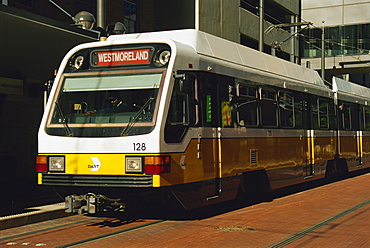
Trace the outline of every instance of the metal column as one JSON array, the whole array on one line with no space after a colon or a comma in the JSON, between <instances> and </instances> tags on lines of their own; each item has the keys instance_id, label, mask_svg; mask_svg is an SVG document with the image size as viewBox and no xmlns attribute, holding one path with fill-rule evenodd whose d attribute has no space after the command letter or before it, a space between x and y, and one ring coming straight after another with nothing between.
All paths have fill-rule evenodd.
<instances>
[{"instance_id":1,"label":"metal column","mask_svg":"<svg viewBox=\"0 0 370 248\"><path fill-rule=\"evenodd\" d=\"M104 30L106 25L105 22L106 21L105 18L106 13L105 8L105 0L97 0L97 26L103 28Z\"/></svg>"},{"instance_id":2,"label":"metal column","mask_svg":"<svg viewBox=\"0 0 370 248\"><path fill-rule=\"evenodd\" d=\"M262 51L263 53L264 47L264 13L264 0L259 0L259 51Z\"/></svg>"}]
</instances>

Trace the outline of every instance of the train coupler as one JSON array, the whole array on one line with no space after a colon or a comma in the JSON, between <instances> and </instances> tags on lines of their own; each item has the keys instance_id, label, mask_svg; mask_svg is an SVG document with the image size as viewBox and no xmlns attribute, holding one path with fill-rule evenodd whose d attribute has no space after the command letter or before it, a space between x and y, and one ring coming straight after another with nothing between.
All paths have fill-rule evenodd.
<instances>
[{"instance_id":1,"label":"train coupler","mask_svg":"<svg viewBox=\"0 0 370 248\"><path fill-rule=\"evenodd\" d=\"M85 213L94 214L99 212L114 211L119 211L123 212L125 209L126 203L120 203L121 199L112 199L100 194L97 195L92 193L89 193L84 195L70 195L65 198L65 204L66 208L65 212L70 213L75 213L80 214Z\"/></svg>"}]
</instances>

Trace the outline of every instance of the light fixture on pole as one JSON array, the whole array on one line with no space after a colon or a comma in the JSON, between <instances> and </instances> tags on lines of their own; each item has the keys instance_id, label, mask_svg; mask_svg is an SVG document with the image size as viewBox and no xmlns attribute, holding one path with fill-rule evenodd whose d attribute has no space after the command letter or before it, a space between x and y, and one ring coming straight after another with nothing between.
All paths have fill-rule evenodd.
<instances>
[{"instance_id":1,"label":"light fixture on pole","mask_svg":"<svg viewBox=\"0 0 370 248\"><path fill-rule=\"evenodd\" d=\"M76 16L74 17L57 4L54 1L50 0L48 1L51 3L59 9L73 20L74 24L79 26L83 29L91 30L93 27L95 23L95 18L91 13L86 11L82 11L76 14Z\"/></svg>"},{"instance_id":2,"label":"light fixture on pole","mask_svg":"<svg viewBox=\"0 0 370 248\"><path fill-rule=\"evenodd\" d=\"M82 29L86 29L91 30L93 27L95 23L95 18L90 12L84 11L80 11L82 12L77 13L75 17L74 18L75 24L82 27Z\"/></svg>"},{"instance_id":3,"label":"light fixture on pole","mask_svg":"<svg viewBox=\"0 0 370 248\"><path fill-rule=\"evenodd\" d=\"M126 32L126 28L124 24L120 22L116 22L116 23L111 24L107 26L106 31L108 36L113 35L121 34L125 34Z\"/></svg>"}]
</instances>

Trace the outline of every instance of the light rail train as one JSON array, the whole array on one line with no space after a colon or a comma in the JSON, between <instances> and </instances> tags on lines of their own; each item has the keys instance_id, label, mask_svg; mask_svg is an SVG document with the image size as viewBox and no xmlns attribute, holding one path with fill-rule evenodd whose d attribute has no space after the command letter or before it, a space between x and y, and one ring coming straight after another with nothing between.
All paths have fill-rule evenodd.
<instances>
[{"instance_id":1,"label":"light rail train","mask_svg":"<svg viewBox=\"0 0 370 248\"><path fill-rule=\"evenodd\" d=\"M72 49L63 60L56 76L41 123L38 136L39 144L36 168L38 175L38 184L52 186L66 198L67 211L93 213L107 209L122 208L125 201L136 200L141 204L176 199L186 210L233 199L246 193L266 191L321 178L343 174L370 166L370 89L333 77L332 86L327 86L315 71L197 30L170 31L136 34L112 35L105 41L82 44Z\"/></svg>"}]
</instances>

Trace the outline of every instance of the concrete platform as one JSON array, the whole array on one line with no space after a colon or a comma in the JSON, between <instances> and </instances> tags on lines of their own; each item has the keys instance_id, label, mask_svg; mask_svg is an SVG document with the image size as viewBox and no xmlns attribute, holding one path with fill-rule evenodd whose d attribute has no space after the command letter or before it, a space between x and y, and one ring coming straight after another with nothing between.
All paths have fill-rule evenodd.
<instances>
[{"instance_id":1,"label":"concrete platform","mask_svg":"<svg viewBox=\"0 0 370 248\"><path fill-rule=\"evenodd\" d=\"M294 193L280 196L267 201L209 216L202 219L191 221L170 221L154 226L149 229L137 230L134 234L130 233L94 242L94 247L234 247L349 247L370 247L370 173ZM91 247L90 243L79 247Z\"/></svg>"},{"instance_id":2,"label":"concrete platform","mask_svg":"<svg viewBox=\"0 0 370 248\"><path fill-rule=\"evenodd\" d=\"M70 214L65 213L65 205L63 201L62 203L58 203L49 205L34 207L24 209L18 213L0 217L0 230L30 224L47 220L59 218L64 217L70 215Z\"/></svg>"}]
</instances>

